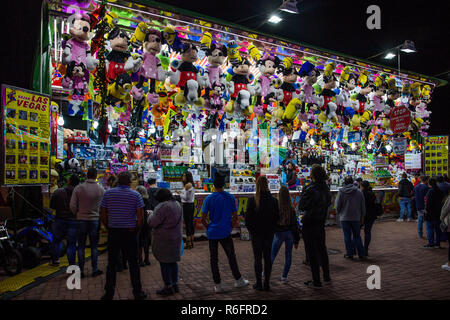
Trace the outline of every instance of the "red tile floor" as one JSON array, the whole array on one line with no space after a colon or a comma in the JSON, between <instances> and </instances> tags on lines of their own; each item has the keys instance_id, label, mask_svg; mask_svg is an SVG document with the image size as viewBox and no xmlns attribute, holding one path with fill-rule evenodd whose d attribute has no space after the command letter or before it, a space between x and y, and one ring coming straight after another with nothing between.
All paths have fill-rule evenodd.
<instances>
[{"instance_id":1,"label":"red tile floor","mask_svg":"<svg viewBox=\"0 0 450 320\"><path fill-rule=\"evenodd\" d=\"M307 288L302 282L311 279L310 268L302 264L304 257L304 247L301 241L298 250L294 250L293 260L288 283L281 283L280 278L284 261L283 247L274 263L271 292L255 292L251 286L254 282L253 259L250 242L235 238L234 242L238 261L241 272L250 281L250 286L239 289L233 288L233 281L224 252L219 253L220 269L225 293L214 294L209 262L208 241L196 241L194 250L186 250L179 265L181 278L179 282L180 293L164 299L220 299L224 300L269 299L441 299L450 299L450 272L441 269L447 258L448 243L442 243L443 249L424 249L425 239L418 239L415 222L397 222L391 220L377 222L374 226L369 261L350 261L343 258L344 246L342 230L335 227L327 227L327 245L330 252L330 264L332 283L320 289ZM88 276L81 280L81 290L68 290L66 286L67 274L62 274L19 295L14 299L42 299L95 300L101 298L105 281L105 275L95 278ZM150 265L140 269L144 289L149 293L149 299L163 299L154 293L162 284L159 266L152 256ZM115 299L133 299L128 270L118 273ZM366 272L369 265L378 265L381 269L381 290L368 290L366 283L369 276ZM99 258L100 268L105 271L107 254L102 254ZM90 265L88 261L86 274L90 275Z\"/></svg>"}]
</instances>

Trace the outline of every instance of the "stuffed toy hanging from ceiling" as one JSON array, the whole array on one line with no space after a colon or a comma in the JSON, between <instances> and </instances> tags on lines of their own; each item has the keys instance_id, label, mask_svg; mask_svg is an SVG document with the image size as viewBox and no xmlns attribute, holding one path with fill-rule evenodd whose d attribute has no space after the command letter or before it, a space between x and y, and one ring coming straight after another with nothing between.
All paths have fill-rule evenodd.
<instances>
[{"instance_id":1,"label":"stuffed toy hanging from ceiling","mask_svg":"<svg viewBox=\"0 0 450 320\"><path fill-rule=\"evenodd\" d=\"M278 88L281 84L281 80L274 77L275 73L279 68L280 62L279 58L271 55L267 53L264 53L263 57L257 62L261 75L258 79L256 86L256 103L254 109L255 115L262 117L268 112L270 113L270 109L269 111L268 108L272 103L282 100L282 90Z\"/></svg>"},{"instance_id":2,"label":"stuffed toy hanging from ceiling","mask_svg":"<svg viewBox=\"0 0 450 320\"><path fill-rule=\"evenodd\" d=\"M189 110L189 106L195 106L197 110L203 106L205 102L201 95L201 88L206 86L208 79L205 75L201 74L201 70L194 65L197 60L197 56L198 50L196 46L190 43L184 43L181 52L181 60L174 60L171 64L171 71L169 71L170 79L171 83L179 87L181 91L175 96L174 103L175 105L180 106L185 110Z\"/></svg>"},{"instance_id":3,"label":"stuffed toy hanging from ceiling","mask_svg":"<svg viewBox=\"0 0 450 320\"><path fill-rule=\"evenodd\" d=\"M230 95L230 100L225 107L226 112L232 116L234 112L237 118L241 118L242 116L249 116L253 111L251 104L252 97L255 93L255 88L250 84L253 80L253 76L250 72L250 63L247 59L239 57L241 59L235 59L231 67L228 71L231 76L231 80L226 83L228 92Z\"/></svg>"},{"instance_id":4,"label":"stuffed toy hanging from ceiling","mask_svg":"<svg viewBox=\"0 0 450 320\"><path fill-rule=\"evenodd\" d=\"M158 95L156 92L156 81L160 81L164 82L167 76L166 71L162 68L160 60L157 56L161 49L161 33L155 29L149 29L144 39L143 46L144 51L142 64L139 70L139 82L133 87L131 92L134 100L138 101L142 100L144 92L143 88L144 82L150 81L149 91L147 95L147 100L149 104L156 104L160 101Z\"/></svg>"},{"instance_id":5,"label":"stuffed toy hanging from ceiling","mask_svg":"<svg viewBox=\"0 0 450 320\"><path fill-rule=\"evenodd\" d=\"M180 52L183 49L184 45L181 40L179 36L177 31L175 31L173 27L168 26L163 29L163 30L161 34L162 38L162 44L167 44L169 48L170 51Z\"/></svg>"},{"instance_id":6,"label":"stuffed toy hanging from ceiling","mask_svg":"<svg viewBox=\"0 0 450 320\"><path fill-rule=\"evenodd\" d=\"M87 69L91 71L95 69L98 64L98 60L92 57L89 44L87 42L89 39L90 26L91 18L86 14L81 14L77 13L69 17L68 22L70 31L71 39L65 42L62 57L62 63L66 65L70 64L73 60L77 64L83 63Z\"/></svg>"},{"instance_id":7,"label":"stuffed toy hanging from ceiling","mask_svg":"<svg viewBox=\"0 0 450 320\"><path fill-rule=\"evenodd\" d=\"M139 68L142 62L141 58L134 59L128 51L128 44L129 40L128 36L126 32L117 27L111 31L108 36L109 43L112 50L107 54L106 59L106 77L109 83L114 82L117 77L122 74L126 72L136 72Z\"/></svg>"}]
</instances>

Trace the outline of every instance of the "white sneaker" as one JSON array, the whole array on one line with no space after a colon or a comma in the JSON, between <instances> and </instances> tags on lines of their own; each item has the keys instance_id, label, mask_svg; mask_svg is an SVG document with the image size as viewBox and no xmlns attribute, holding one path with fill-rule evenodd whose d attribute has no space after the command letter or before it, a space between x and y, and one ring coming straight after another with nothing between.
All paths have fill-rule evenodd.
<instances>
[{"instance_id":1,"label":"white sneaker","mask_svg":"<svg viewBox=\"0 0 450 320\"><path fill-rule=\"evenodd\" d=\"M408 217L407 222L411 222L413 220L409 218Z\"/></svg>"},{"instance_id":2,"label":"white sneaker","mask_svg":"<svg viewBox=\"0 0 450 320\"><path fill-rule=\"evenodd\" d=\"M441 266L442 268L443 269L449 271L450 271L450 266L447 264L449 263L445 264Z\"/></svg>"},{"instance_id":3,"label":"white sneaker","mask_svg":"<svg viewBox=\"0 0 450 320\"><path fill-rule=\"evenodd\" d=\"M248 285L249 283L249 281L245 279L242 276L241 278L235 281L235 286L236 288L240 288Z\"/></svg>"},{"instance_id":4,"label":"white sneaker","mask_svg":"<svg viewBox=\"0 0 450 320\"><path fill-rule=\"evenodd\" d=\"M223 293L224 291L221 285L222 284L216 284L214 287L215 294L216 293Z\"/></svg>"},{"instance_id":5,"label":"white sneaker","mask_svg":"<svg viewBox=\"0 0 450 320\"><path fill-rule=\"evenodd\" d=\"M283 283L287 283L288 282L288 278L286 276L286 278L282 276L281 279L281 280Z\"/></svg>"},{"instance_id":6,"label":"white sneaker","mask_svg":"<svg viewBox=\"0 0 450 320\"><path fill-rule=\"evenodd\" d=\"M395 221L399 222L401 222L405 221L401 218L400 218Z\"/></svg>"}]
</instances>

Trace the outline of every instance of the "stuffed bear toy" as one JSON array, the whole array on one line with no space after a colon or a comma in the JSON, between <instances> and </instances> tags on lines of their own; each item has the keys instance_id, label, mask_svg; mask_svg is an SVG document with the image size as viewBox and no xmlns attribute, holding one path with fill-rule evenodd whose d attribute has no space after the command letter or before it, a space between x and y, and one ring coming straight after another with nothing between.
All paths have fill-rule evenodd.
<instances>
[{"instance_id":1,"label":"stuffed bear toy","mask_svg":"<svg viewBox=\"0 0 450 320\"><path fill-rule=\"evenodd\" d=\"M115 81L118 76L126 72L136 72L138 69L142 61L140 58L134 59L128 51L128 36L125 31L121 30L121 29L117 27L111 31L108 36L109 43L112 50L107 54L106 59L107 62L106 67L106 75L107 79L110 83Z\"/></svg>"},{"instance_id":2,"label":"stuffed bear toy","mask_svg":"<svg viewBox=\"0 0 450 320\"><path fill-rule=\"evenodd\" d=\"M150 84L149 91L147 95L147 100L149 104L156 104L159 102L159 98L156 92L156 81L165 81L167 75L165 70L163 70L160 60L157 56L161 49L161 33L155 29L149 29L148 33L145 36L143 44L144 53L144 57L142 65L139 71L139 82L132 89L132 94L135 100L141 100L143 96L143 89L142 89L144 81L150 80Z\"/></svg>"},{"instance_id":3,"label":"stuffed bear toy","mask_svg":"<svg viewBox=\"0 0 450 320\"><path fill-rule=\"evenodd\" d=\"M98 64L98 60L92 57L89 46L87 42L89 40L90 24L90 17L86 14L81 14L77 13L69 17L68 22L70 26L70 33L72 37L70 40L66 41L63 50L62 59L62 63L66 65L73 61L78 64L83 63L88 70L94 70Z\"/></svg>"}]
</instances>

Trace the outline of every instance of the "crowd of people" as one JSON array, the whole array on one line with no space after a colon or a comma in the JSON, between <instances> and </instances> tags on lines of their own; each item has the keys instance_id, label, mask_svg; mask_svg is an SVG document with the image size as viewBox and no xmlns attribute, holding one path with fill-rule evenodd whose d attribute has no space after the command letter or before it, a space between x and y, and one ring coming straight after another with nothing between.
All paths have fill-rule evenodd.
<instances>
[{"instance_id":1,"label":"crowd of people","mask_svg":"<svg viewBox=\"0 0 450 320\"><path fill-rule=\"evenodd\" d=\"M148 179L149 189L138 185L134 191L131 187L132 175L126 171L108 179L109 190L105 190L96 183L97 173L96 168L90 168L87 173L87 180L80 185L78 175L71 175L66 186L55 191L51 199L51 208L55 210L54 236L52 265L59 266L60 244L64 238L67 242L67 256L70 265L75 265L77 255L82 277L84 273L86 239L89 237L93 278L103 273L97 266L100 224L108 229L108 260L104 300L110 300L114 297L117 273L127 262L135 299L146 299L147 293L142 289L140 268L150 264L149 256L150 248L155 259L159 262L164 286L155 293L166 296L178 293L178 265L184 249L192 249L194 245L194 208L195 190L192 175L188 171L182 176L183 188L176 196L169 189L157 188L155 179ZM254 261L255 282L253 288L259 291L269 291L272 266L283 244L285 248L284 268L280 280L286 283L292 262L292 251L298 247L301 236L304 242L306 261L311 269L312 278L304 284L316 288L322 287L322 280L328 284L331 280L326 242L325 223L333 205L327 174L322 166L314 164L310 173L311 183L302 190L297 209L293 205L288 187L282 186L276 198L270 193L267 177L261 176L257 178L255 195L249 199L244 215L245 225L250 232ZM201 222L204 226L209 244L210 265L215 293L223 292L219 263L219 243L226 255L237 288L246 287L249 283L240 272L231 234L238 217L238 212L234 196L224 190L226 178L217 171L214 177L215 191L206 197L201 208ZM334 206L343 231L346 251L344 257L352 260L356 254L362 261L368 258L371 233L374 222L383 212L382 199L376 196L367 180L353 180L352 176L347 176L335 199ZM450 243L450 184L442 177L429 179L423 175L414 187L405 174L399 185L399 199L402 210L399 221L403 221L406 210L409 222L412 218L411 201L413 197L418 215L418 233L422 238L424 220L429 241L425 248L439 248L442 232L446 232ZM183 220L185 225L186 242L183 248ZM449 262L441 267L450 271L450 251L449 247ZM361 228L364 233L364 241L361 235Z\"/></svg>"},{"instance_id":2,"label":"crowd of people","mask_svg":"<svg viewBox=\"0 0 450 320\"><path fill-rule=\"evenodd\" d=\"M403 173L402 179L399 183L399 200L401 208L400 216L397 222L404 222L404 218L407 213L407 222L412 221L415 210L417 214L417 230L419 238L424 238L423 231L423 225L425 222L428 243L423 247L429 249L436 248L441 248L440 244L445 232L450 242L450 199L449 195L450 189L450 182L446 175L439 176L436 178L430 178L426 176L416 176L414 184L409 180L406 173ZM450 263L442 265L442 269L450 270ZM450 248L449 250L449 262L450 260Z\"/></svg>"}]
</instances>

